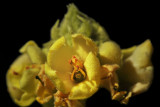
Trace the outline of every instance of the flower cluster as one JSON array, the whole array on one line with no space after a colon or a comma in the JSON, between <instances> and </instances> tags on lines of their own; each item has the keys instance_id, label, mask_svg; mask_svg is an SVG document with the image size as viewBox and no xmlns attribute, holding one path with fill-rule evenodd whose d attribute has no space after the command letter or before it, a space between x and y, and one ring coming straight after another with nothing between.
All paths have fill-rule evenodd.
<instances>
[{"instance_id":1,"label":"flower cluster","mask_svg":"<svg viewBox=\"0 0 160 107\"><path fill-rule=\"evenodd\" d=\"M127 104L131 97L144 92L150 87L152 81L153 71L153 67L151 61L151 57L153 49L151 42L147 40L140 44L127 49L121 49L119 45L115 42L109 39L108 35L102 26L101 26L94 20L86 15L82 13L76 8L74 4L70 4L68 7L68 11L63 20L59 25L59 19L51 29L51 40L43 45L42 49L33 41L27 42L20 50L21 55L12 63L6 75L7 84L8 90L12 99L17 105L22 106L29 106L35 101L41 104L45 107L84 107L86 99L90 98L94 94L101 88L104 88L110 92L112 100L116 100L123 104Z\"/></svg>"}]
</instances>

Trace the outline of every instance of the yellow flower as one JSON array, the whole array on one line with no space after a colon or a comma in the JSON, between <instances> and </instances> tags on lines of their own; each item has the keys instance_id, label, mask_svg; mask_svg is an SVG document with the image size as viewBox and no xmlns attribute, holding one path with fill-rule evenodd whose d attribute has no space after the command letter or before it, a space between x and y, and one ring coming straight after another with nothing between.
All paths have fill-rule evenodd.
<instances>
[{"instance_id":1,"label":"yellow flower","mask_svg":"<svg viewBox=\"0 0 160 107\"><path fill-rule=\"evenodd\" d=\"M100 64L98 58L96 57L98 49L92 40L84 36L79 34L76 34L72 36L72 46L69 46L66 41L64 37L62 37L55 42L50 48L47 57L47 62L45 65L45 72L47 76L51 79L55 86L58 90L65 94L68 94L68 100L84 99L88 98L94 94L98 89L100 81Z\"/></svg>"},{"instance_id":2,"label":"yellow flower","mask_svg":"<svg viewBox=\"0 0 160 107\"><path fill-rule=\"evenodd\" d=\"M40 51L42 50L37 46L35 42L31 41L28 41L20 50L21 54L22 53L11 65L6 75L6 79L7 83L8 91L10 94L13 101L20 106L27 106L31 104L35 99L35 91L37 87L38 81L35 77L37 75L41 68L41 63L44 63L45 59L45 58L44 54Z\"/></svg>"},{"instance_id":3,"label":"yellow flower","mask_svg":"<svg viewBox=\"0 0 160 107\"><path fill-rule=\"evenodd\" d=\"M145 92L150 86L152 81L153 75L153 67L151 62L151 58L153 50L152 44L151 44L150 40L147 40L141 44L140 45L131 47L132 48L122 50L122 53L124 57L123 59L123 63L122 67L118 73L118 78L119 76L121 90L126 90L128 93L125 98L121 101L121 103L127 104L129 99L131 96L139 94Z\"/></svg>"}]
</instances>

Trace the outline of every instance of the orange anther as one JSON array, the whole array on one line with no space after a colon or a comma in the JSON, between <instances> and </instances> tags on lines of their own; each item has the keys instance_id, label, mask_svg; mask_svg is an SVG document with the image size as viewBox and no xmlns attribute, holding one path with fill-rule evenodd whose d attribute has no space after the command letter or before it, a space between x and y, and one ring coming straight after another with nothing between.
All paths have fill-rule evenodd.
<instances>
[{"instance_id":1,"label":"orange anther","mask_svg":"<svg viewBox=\"0 0 160 107\"><path fill-rule=\"evenodd\" d=\"M14 76L15 75L17 75L19 74L15 71L13 71Z\"/></svg>"},{"instance_id":2,"label":"orange anther","mask_svg":"<svg viewBox=\"0 0 160 107\"><path fill-rule=\"evenodd\" d=\"M69 60L69 64L73 63L72 62L72 60Z\"/></svg>"}]
</instances>

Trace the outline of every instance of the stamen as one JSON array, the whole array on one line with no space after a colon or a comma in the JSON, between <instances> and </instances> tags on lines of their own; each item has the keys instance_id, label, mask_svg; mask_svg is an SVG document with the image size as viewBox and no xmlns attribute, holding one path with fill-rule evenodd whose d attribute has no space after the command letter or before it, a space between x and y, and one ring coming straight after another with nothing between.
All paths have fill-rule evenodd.
<instances>
[{"instance_id":1,"label":"stamen","mask_svg":"<svg viewBox=\"0 0 160 107\"><path fill-rule=\"evenodd\" d=\"M117 91L119 87L118 83L115 83L113 88L116 92Z\"/></svg>"},{"instance_id":2,"label":"stamen","mask_svg":"<svg viewBox=\"0 0 160 107\"><path fill-rule=\"evenodd\" d=\"M84 67L82 61L79 60L75 57L77 56L73 56L71 60L69 60L69 62L73 67L74 68L72 73L71 76L71 80L75 82L79 82L83 81L86 77L86 72L85 74Z\"/></svg>"},{"instance_id":3,"label":"stamen","mask_svg":"<svg viewBox=\"0 0 160 107\"><path fill-rule=\"evenodd\" d=\"M42 80L41 80L39 76L34 77L39 80L44 87L44 84Z\"/></svg>"}]
</instances>

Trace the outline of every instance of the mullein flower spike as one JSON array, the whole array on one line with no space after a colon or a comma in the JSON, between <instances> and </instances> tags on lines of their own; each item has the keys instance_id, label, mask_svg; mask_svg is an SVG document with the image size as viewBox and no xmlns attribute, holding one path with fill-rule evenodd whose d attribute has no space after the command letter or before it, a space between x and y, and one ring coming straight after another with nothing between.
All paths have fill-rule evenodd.
<instances>
[{"instance_id":1,"label":"mullein flower spike","mask_svg":"<svg viewBox=\"0 0 160 107\"><path fill-rule=\"evenodd\" d=\"M6 81L9 93L12 99L17 105L22 106L30 106L35 100L39 103L44 107L84 107L87 99L88 99L97 92L99 88L104 88L110 92L111 98L112 100L116 100L123 104L127 104L131 97L142 93L148 90L152 82L153 76L153 66L151 60L153 49L151 42L149 39L139 45L126 49L121 49L119 45L115 42L110 40L108 35L104 28L98 23L93 19L78 10L78 9L73 3L68 6L68 11L61 23L58 19L55 24L51 29L51 40L44 44L42 48L38 47L38 45L33 41L29 41L19 50L21 54L11 65L6 75Z\"/></svg>"}]
</instances>

